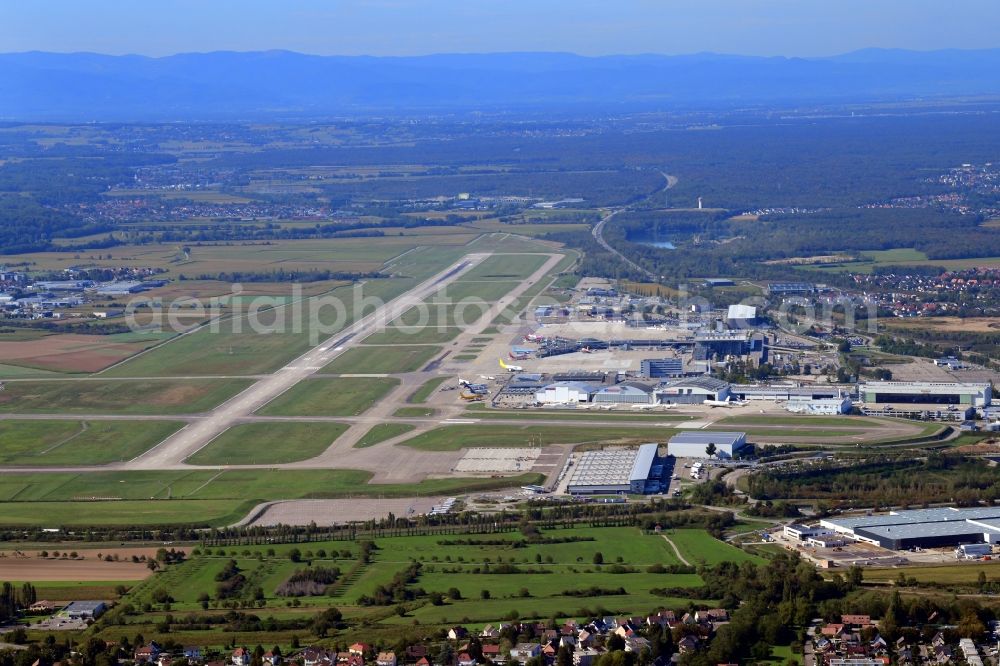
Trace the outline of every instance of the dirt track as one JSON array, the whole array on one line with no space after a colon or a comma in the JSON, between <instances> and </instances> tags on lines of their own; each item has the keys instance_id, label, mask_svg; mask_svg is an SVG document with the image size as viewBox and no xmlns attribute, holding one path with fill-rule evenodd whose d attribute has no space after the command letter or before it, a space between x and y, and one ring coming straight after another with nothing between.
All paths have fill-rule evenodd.
<instances>
[{"instance_id":1,"label":"dirt track","mask_svg":"<svg viewBox=\"0 0 1000 666\"><path fill-rule=\"evenodd\" d=\"M433 505L440 501L441 497L423 497L421 498L379 499L358 498L354 499L311 500L294 500L265 503L254 508L237 526L308 525L313 522L320 527L357 521L385 518L390 512L399 517L426 514Z\"/></svg>"}]
</instances>

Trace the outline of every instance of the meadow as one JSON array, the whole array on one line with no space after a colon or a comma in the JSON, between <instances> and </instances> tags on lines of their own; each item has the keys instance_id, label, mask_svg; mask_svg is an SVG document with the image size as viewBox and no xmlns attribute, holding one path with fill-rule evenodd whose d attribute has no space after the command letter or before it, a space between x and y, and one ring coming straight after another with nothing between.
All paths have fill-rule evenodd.
<instances>
[{"instance_id":1,"label":"meadow","mask_svg":"<svg viewBox=\"0 0 1000 666\"><path fill-rule=\"evenodd\" d=\"M362 470L270 469L264 473L259 469L240 470L193 469L183 470L61 472L8 474L0 476L0 526L52 525L73 526L100 525L224 525L239 521L256 503L278 499L368 497L404 497L443 495L482 491L541 482L542 475L532 474L501 478L461 478L432 479L410 484L368 484L373 474Z\"/></svg>"},{"instance_id":2,"label":"meadow","mask_svg":"<svg viewBox=\"0 0 1000 666\"><path fill-rule=\"evenodd\" d=\"M349 427L345 424L325 422L274 422L241 424L231 427L185 461L193 465L276 464L301 461L317 456L328 448Z\"/></svg>"},{"instance_id":3,"label":"meadow","mask_svg":"<svg viewBox=\"0 0 1000 666\"><path fill-rule=\"evenodd\" d=\"M415 426L401 423L381 423L374 426L359 440L354 445L355 448L364 448L369 447L395 437L405 434L415 429Z\"/></svg>"},{"instance_id":4,"label":"meadow","mask_svg":"<svg viewBox=\"0 0 1000 666\"><path fill-rule=\"evenodd\" d=\"M360 346L349 349L323 368L322 372L342 374L373 374L404 373L418 371L443 350L442 348L428 345L420 346Z\"/></svg>"},{"instance_id":5,"label":"meadow","mask_svg":"<svg viewBox=\"0 0 1000 666\"><path fill-rule=\"evenodd\" d=\"M140 379L124 381L107 380L63 381L28 381L8 382L0 393L0 412L32 414L140 414L163 415L200 413L212 409L249 386L250 380L234 379Z\"/></svg>"},{"instance_id":6,"label":"meadow","mask_svg":"<svg viewBox=\"0 0 1000 666\"><path fill-rule=\"evenodd\" d=\"M49 420L0 420L0 464L30 466L77 465L96 465L129 460L148 450L179 429L184 424L171 421Z\"/></svg>"},{"instance_id":7,"label":"meadow","mask_svg":"<svg viewBox=\"0 0 1000 666\"><path fill-rule=\"evenodd\" d=\"M594 442L611 443L643 443L653 441L664 441L678 431L669 428L610 426L521 426L497 425L470 425L462 424L433 429L405 441L402 445L430 451L457 450L464 447L492 447L563 444L581 444Z\"/></svg>"},{"instance_id":8,"label":"meadow","mask_svg":"<svg viewBox=\"0 0 1000 666\"><path fill-rule=\"evenodd\" d=\"M258 413L262 415L275 416L354 416L365 412L401 383L398 378L390 377L352 377L331 379L325 378L310 378L298 383L263 407Z\"/></svg>"},{"instance_id":9,"label":"meadow","mask_svg":"<svg viewBox=\"0 0 1000 666\"><path fill-rule=\"evenodd\" d=\"M182 564L173 566L131 589L125 600L136 606L151 602L158 590L170 590L172 613L199 612L206 592L210 614L221 603L216 594L217 578L231 559L247 581L234 599L257 595L269 616L291 618L332 606L340 608L349 624L364 623L368 632L386 631L418 623L427 628L460 623L475 629L487 623L516 618L585 617L600 608L611 614L640 614L661 607L684 609L690 600L659 596L652 591L657 588L698 588L703 582L696 573L670 573L649 567L678 565L677 557L663 538L629 527L573 527L541 530L537 543L517 532L482 535L473 534L383 537L374 538L369 562L360 561L358 544L349 540L261 546L206 547ZM445 594L444 602L437 606L421 596L403 604L401 615L392 606L361 606L362 597L370 596L414 562L420 563L419 573L406 587ZM294 572L312 567L337 568L342 574L325 595L299 597L293 606L275 592ZM686 558L717 545L718 562L729 556L733 561L758 560L697 530L683 530L691 533L692 551L681 550ZM189 630L177 625L171 633L181 632L186 644L211 644L223 638L219 629ZM145 636L156 632L152 625L164 618L155 610L131 621L150 624L141 628ZM301 563L290 560L291 549L299 551ZM713 600L693 599L697 603L713 604ZM615 591L595 595L593 589Z\"/></svg>"}]
</instances>

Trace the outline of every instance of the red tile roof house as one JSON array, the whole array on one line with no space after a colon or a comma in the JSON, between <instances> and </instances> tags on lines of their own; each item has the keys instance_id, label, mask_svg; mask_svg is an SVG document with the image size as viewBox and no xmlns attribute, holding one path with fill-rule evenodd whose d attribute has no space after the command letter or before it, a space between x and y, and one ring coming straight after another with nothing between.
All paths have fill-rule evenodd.
<instances>
[{"instance_id":1,"label":"red tile roof house","mask_svg":"<svg viewBox=\"0 0 1000 666\"><path fill-rule=\"evenodd\" d=\"M364 656L372 651L372 646L361 642L350 645L348 649L349 653L356 655Z\"/></svg>"},{"instance_id":2,"label":"red tile roof house","mask_svg":"<svg viewBox=\"0 0 1000 666\"><path fill-rule=\"evenodd\" d=\"M233 666L249 666L251 659L251 653L245 648L239 647L232 652L230 660Z\"/></svg>"},{"instance_id":3,"label":"red tile roof house","mask_svg":"<svg viewBox=\"0 0 1000 666\"><path fill-rule=\"evenodd\" d=\"M377 666L397 666L397 660L395 652L390 651L388 652L381 652L377 654L376 661Z\"/></svg>"},{"instance_id":4,"label":"red tile roof house","mask_svg":"<svg viewBox=\"0 0 1000 666\"><path fill-rule=\"evenodd\" d=\"M500 654L500 645L482 645L482 651L483 657L492 661L498 661Z\"/></svg>"},{"instance_id":5,"label":"red tile roof house","mask_svg":"<svg viewBox=\"0 0 1000 666\"><path fill-rule=\"evenodd\" d=\"M161 651L158 645L155 642L148 645L140 647L134 651L134 659L136 663L151 662L157 658Z\"/></svg>"},{"instance_id":6,"label":"red tile roof house","mask_svg":"<svg viewBox=\"0 0 1000 666\"><path fill-rule=\"evenodd\" d=\"M468 652L463 652L458 655L457 660L457 666L476 666L477 662Z\"/></svg>"},{"instance_id":7,"label":"red tile roof house","mask_svg":"<svg viewBox=\"0 0 1000 666\"><path fill-rule=\"evenodd\" d=\"M417 662L422 658L426 657L428 653L427 646L420 644L416 644L407 646L405 654L405 660L409 662Z\"/></svg>"},{"instance_id":8,"label":"red tile roof house","mask_svg":"<svg viewBox=\"0 0 1000 666\"><path fill-rule=\"evenodd\" d=\"M433 666L432 662L431 662L426 658L428 657L422 657L416 662L416 666Z\"/></svg>"},{"instance_id":9,"label":"red tile roof house","mask_svg":"<svg viewBox=\"0 0 1000 666\"><path fill-rule=\"evenodd\" d=\"M857 627L866 627L872 624L870 615L850 614L846 615L841 615L841 623L845 625L849 625Z\"/></svg>"}]
</instances>

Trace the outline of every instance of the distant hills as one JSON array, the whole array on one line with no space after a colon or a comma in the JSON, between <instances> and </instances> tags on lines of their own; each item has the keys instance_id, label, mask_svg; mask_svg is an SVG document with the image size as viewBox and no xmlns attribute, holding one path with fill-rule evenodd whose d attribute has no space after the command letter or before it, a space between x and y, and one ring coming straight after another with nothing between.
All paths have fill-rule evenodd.
<instances>
[{"instance_id":1,"label":"distant hills","mask_svg":"<svg viewBox=\"0 0 1000 666\"><path fill-rule=\"evenodd\" d=\"M572 112L714 107L777 103L786 104L879 101L928 96L1000 94L1000 49L920 52L870 49L827 58L752 57L709 54L674 56L649 55L588 57L559 53L448 54L417 57L351 57L306 55L287 51L191 53L159 58L35 52L0 54L0 120L170 120L316 117L365 113L408 114L451 112L565 109Z\"/></svg>"}]
</instances>

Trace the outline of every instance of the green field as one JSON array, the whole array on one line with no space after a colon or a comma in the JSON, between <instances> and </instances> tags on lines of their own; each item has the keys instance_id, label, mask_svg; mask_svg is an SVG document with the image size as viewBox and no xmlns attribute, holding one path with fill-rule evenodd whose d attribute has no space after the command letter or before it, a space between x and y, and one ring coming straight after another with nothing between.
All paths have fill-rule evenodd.
<instances>
[{"instance_id":1,"label":"green field","mask_svg":"<svg viewBox=\"0 0 1000 666\"><path fill-rule=\"evenodd\" d=\"M0 525L89 525L222 524L240 519L257 502L282 499L360 497L405 497L474 492L539 483L542 475L530 474L504 478L462 478L430 479L414 484L368 484L373 474L362 470L272 469L263 474L259 469L207 470L186 471L102 471L83 473L58 472L9 474L0 476Z\"/></svg>"},{"instance_id":2,"label":"green field","mask_svg":"<svg viewBox=\"0 0 1000 666\"><path fill-rule=\"evenodd\" d=\"M437 413L436 409L428 407L403 407L398 409L394 412L394 416L402 418L420 418L433 416Z\"/></svg>"},{"instance_id":3,"label":"green field","mask_svg":"<svg viewBox=\"0 0 1000 666\"><path fill-rule=\"evenodd\" d=\"M448 326L440 328L413 326L388 326L364 339L365 344L376 345L441 344L451 341L461 333L461 329L453 326Z\"/></svg>"},{"instance_id":4,"label":"green field","mask_svg":"<svg viewBox=\"0 0 1000 666\"><path fill-rule=\"evenodd\" d=\"M426 299L426 303L452 303L457 305L468 304L470 311L480 301L484 301L489 305L498 300L520 285L518 281L476 281L470 278L460 278L459 280L436 292Z\"/></svg>"},{"instance_id":5,"label":"green field","mask_svg":"<svg viewBox=\"0 0 1000 666\"><path fill-rule=\"evenodd\" d=\"M374 426L359 440L354 444L355 448L364 448L369 447L395 437L402 435L415 429L413 425L397 423L382 423Z\"/></svg>"},{"instance_id":6,"label":"green field","mask_svg":"<svg viewBox=\"0 0 1000 666\"><path fill-rule=\"evenodd\" d=\"M32 466L61 465L96 465L130 460L151 448L183 426L183 422L149 421L0 420L0 464Z\"/></svg>"},{"instance_id":7,"label":"green field","mask_svg":"<svg viewBox=\"0 0 1000 666\"><path fill-rule=\"evenodd\" d=\"M548 258L542 255L521 254L513 255L508 254L489 257L477 266L464 275L464 280L503 280L520 279L528 277L544 264Z\"/></svg>"},{"instance_id":8,"label":"green field","mask_svg":"<svg viewBox=\"0 0 1000 666\"><path fill-rule=\"evenodd\" d=\"M701 564L712 565L726 561L752 561L758 563L764 561L735 547L715 539L703 530L691 529L677 529L668 531L667 536L677 547L689 562L693 564Z\"/></svg>"},{"instance_id":9,"label":"green field","mask_svg":"<svg viewBox=\"0 0 1000 666\"><path fill-rule=\"evenodd\" d=\"M401 383L398 379L390 377L354 377L334 379L307 379L297 384L270 402L258 412L263 415L278 416L354 416L364 412Z\"/></svg>"},{"instance_id":10,"label":"green field","mask_svg":"<svg viewBox=\"0 0 1000 666\"><path fill-rule=\"evenodd\" d=\"M895 581L902 572L908 578L914 578L919 582L945 584L976 584L980 572L984 572L992 582L1000 572L1000 560L989 562L959 563L937 566L910 566L892 569L871 568L864 570L864 581Z\"/></svg>"},{"instance_id":11,"label":"green field","mask_svg":"<svg viewBox=\"0 0 1000 666\"><path fill-rule=\"evenodd\" d=\"M426 402L433 393L444 383L450 378L446 376L432 378L423 384L423 385L407 398L407 402L417 404Z\"/></svg>"},{"instance_id":12,"label":"green field","mask_svg":"<svg viewBox=\"0 0 1000 666\"><path fill-rule=\"evenodd\" d=\"M406 329L425 327L439 328L444 327L462 327L469 326L479 321L492 305L487 302L483 301L473 304L465 304L456 306L442 305L414 306L392 322L394 327Z\"/></svg>"},{"instance_id":13,"label":"green field","mask_svg":"<svg viewBox=\"0 0 1000 666\"><path fill-rule=\"evenodd\" d=\"M336 604L349 617L364 617L368 610L354 606L359 597L390 581L411 560L423 564L417 580L409 585L431 592L458 588L463 599L449 599L443 606L417 603L403 619L392 613L381 613L384 622L391 624L419 622L438 625L449 621L482 622L499 620L517 608L522 616L532 615L566 617L574 615L577 608L600 605L624 613L645 612L669 602L651 593L650 589L698 587L703 582L697 574L650 573L645 570L652 564L678 564L672 550L661 538L628 527L580 528L545 530L543 536L559 540L569 538L577 541L549 544L525 544L520 533L477 535L389 537L375 539L374 559L338 588L334 596L301 597L302 605L315 608ZM156 588L168 588L174 598L173 611L196 611L198 596L206 591L214 592L216 577L231 556L247 578L262 588L269 605L280 606L282 599L274 594L277 587L304 564L291 563L286 554L295 546L317 566L350 569L358 547L350 541L273 545L273 555L266 555L264 546L212 549L162 573L133 590L128 599L141 605ZM624 589L626 594L572 597L564 593L591 588ZM490 573L484 569L502 562L512 566L537 569L538 573ZM474 545L481 540L508 542L512 545ZM448 539L468 539L474 543L454 545ZM601 553L604 565L593 564L595 553ZM490 599L481 598L481 590L490 590ZM530 600L521 596L528 589Z\"/></svg>"},{"instance_id":14,"label":"green field","mask_svg":"<svg viewBox=\"0 0 1000 666\"><path fill-rule=\"evenodd\" d=\"M324 368L321 372L343 374L385 374L413 372L419 370L443 350L439 347L428 345L424 346L401 346L355 347L347 350Z\"/></svg>"},{"instance_id":15,"label":"green field","mask_svg":"<svg viewBox=\"0 0 1000 666\"><path fill-rule=\"evenodd\" d=\"M301 461L317 456L327 449L349 427L345 424L326 422L275 422L241 424L230 428L188 459L187 463L199 465L260 464L276 464Z\"/></svg>"},{"instance_id":16,"label":"green field","mask_svg":"<svg viewBox=\"0 0 1000 666\"><path fill-rule=\"evenodd\" d=\"M424 450L457 450L464 447L493 447L562 444L603 443L642 443L654 441L663 442L676 433L675 429L650 427L599 426L587 427L480 425L463 425L436 428L421 434L401 444Z\"/></svg>"},{"instance_id":17,"label":"green field","mask_svg":"<svg viewBox=\"0 0 1000 666\"><path fill-rule=\"evenodd\" d=\"M282 367L317 343L341 330L358 318L373 311L372 303L355 313L355 303L364 303L356 296L373 297L387 302L416 285L417 280L412 277L370 281L359 287L352 285L338 287L321 297L307 298L294 308L289 298L272 299L280 305L260 313L256 318L260 325L255 328L241 310L214 326L205 326L191 334L180 336L109 370L106 375L119 377L142 376L245 375L272 372ZM231 304L237 308L247 308L249 299L232 299ZM338 298L344 308L323 305L324 299Z\"/></svg>"},{"instance_id":18,"label":"green field","mask_svg":"<svg viewBox=\"0 0 1000 666\"><path fill-rule=\"evenodd\" d=\"M163 380L93 381L29 381L9 382L0 394L0 413L110 414L141 414L164 415L207 412L251 385L250 380L234 379L161 379Z\"/></svg>"}]
</instances>

